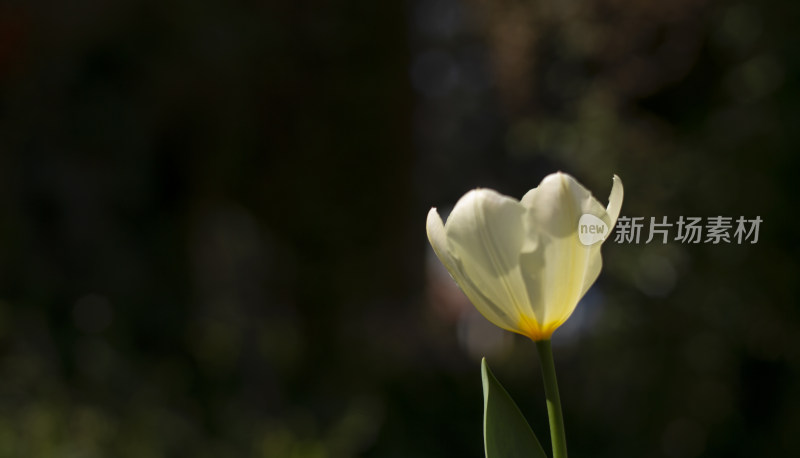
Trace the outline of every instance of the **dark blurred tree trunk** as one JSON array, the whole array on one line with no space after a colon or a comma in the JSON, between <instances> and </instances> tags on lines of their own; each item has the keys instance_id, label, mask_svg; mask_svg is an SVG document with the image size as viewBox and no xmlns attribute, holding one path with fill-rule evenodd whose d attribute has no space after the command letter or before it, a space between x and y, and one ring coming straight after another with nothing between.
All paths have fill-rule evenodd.
<instances>
[{"instance_id":1,"label":"dark blurred tree trunk","mask_svg":"<svg viewBox=\"0 0 800 458\"><path fill-rule=\"evenodd\" d=\"M283 45L277 55L265 59L260 70L266 78L259 115L264 133L264 175L252 181L253 192L269 227L291 247L296 272L291 286L308 350L303 384L330 383L334 373L344 377L337 365L358 363L358 349L346 347L355 336L344 335L365 325L364 315L404 313L400 310L369 310L407 299L421 287L421 258L422 222L412 214L414 156L410 132L412 97L407 77L408 52L405 4L353 1L344 6L326 1L282 10ZM328 377L327 383L314 379Z\"/></svg>"}]
</instances>

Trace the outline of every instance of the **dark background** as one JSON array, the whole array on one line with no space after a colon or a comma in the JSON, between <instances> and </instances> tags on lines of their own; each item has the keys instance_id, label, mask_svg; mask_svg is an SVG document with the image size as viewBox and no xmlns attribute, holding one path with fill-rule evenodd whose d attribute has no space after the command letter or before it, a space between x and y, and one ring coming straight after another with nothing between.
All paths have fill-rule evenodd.
<instances>
[{"instance_id":1,"label":"dark background","mask_svg":"<svg viewBox=\"0 0 800 458\"><path fill-rule=\"evenodd\" d=\"M633 0L552 1L470 0L235 2L77 0L73 2L4 2L0 4L0 457L482 457L480 357L486 355L546 446L549 442L543 392L533 344L487 325L455 288L427 247L425 214L432 205L446 212L466 190L482 185L518 197L556 169L573 174L605 204L614 172L625 184L624 216L762 217L758 244L606 243L602 275L568 323L553 336L571 456L666 458L792 456L800 449L800 320L798 308L797 150L800 145L800 12L796 3L681 0L654 5Z\"/></svg>"}]
</instances>

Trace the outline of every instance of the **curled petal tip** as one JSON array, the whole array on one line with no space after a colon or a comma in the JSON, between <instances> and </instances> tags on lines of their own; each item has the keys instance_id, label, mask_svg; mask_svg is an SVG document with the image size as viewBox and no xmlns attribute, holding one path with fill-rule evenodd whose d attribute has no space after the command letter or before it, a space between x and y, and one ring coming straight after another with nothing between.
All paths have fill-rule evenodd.
<instances>
[{"instance_id":1,"label":"curled petal tip","mask_svg":"<svg viewBox=\"0 0 800 458\"><path fill-rule=\"evenodd\" d=\"M427 215L427 220L428 224L430 224L432 219L438 219L441 223L441 218L439 215L436 207L432 207L429 211Z\"/></svg>"},{"instance_id":2,"label":"curled petal tip","mask_svg":"<svg viewBox=\"0 0 800 458\"><path fill-rule=\"evenodd\" d=\"M609 202L606 211L611 221L610 230L613 230L621 209L624 195L623 185L621 180L618 175L614 174L612 178L612 188L609 197Z\"/></svg>"}]
</instances>

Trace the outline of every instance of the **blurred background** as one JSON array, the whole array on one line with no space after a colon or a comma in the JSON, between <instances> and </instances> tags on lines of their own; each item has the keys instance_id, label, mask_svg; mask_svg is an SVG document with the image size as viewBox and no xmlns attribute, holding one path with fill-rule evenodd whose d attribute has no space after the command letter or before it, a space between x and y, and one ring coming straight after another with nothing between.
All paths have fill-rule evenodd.
<instances>
[{"instance_id":1,"label":"blurred background","mask_svg":"<svg viewBox=\"0 0 800 458\"><path fill-rule=\"evenodd\" d=\"M549 441L544 397L534 346L524 338L500 332L479 317L431 254L424 231L426 212L434 205L444 213L468 190L481 185L519 198L552 171L570 172L605 203L615 172L625 183L624 216L725 216L763 219L757 244L606 243L601 277L553 341L572 457L717 457L792 456L800 447L800 311L798 307L797 150L800 145L800 6L792 2L581 0L456 0L260 2L131 1L19 2L0 3L0 457L482 457L480 358L485 354L547 448Z\"/></svg>"}]
</instances>

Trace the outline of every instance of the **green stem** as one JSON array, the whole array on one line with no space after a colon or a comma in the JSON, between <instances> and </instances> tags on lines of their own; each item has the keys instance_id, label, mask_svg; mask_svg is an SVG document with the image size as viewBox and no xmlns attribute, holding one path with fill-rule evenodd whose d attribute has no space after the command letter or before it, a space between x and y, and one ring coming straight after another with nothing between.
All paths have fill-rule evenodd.
<instances>
[{"instance_id":1,"label":"green stem","mask_svg":"<svg viewBox=\"0 0 800 458\"><path fill-rule=\"evenodd\" d=\"M553 452L553 458L567 458L567 453L561 404L560 399L552 351L550 340L535 341L542 368L543 378L547 404Z\"/></svg>"}]
</instances>

